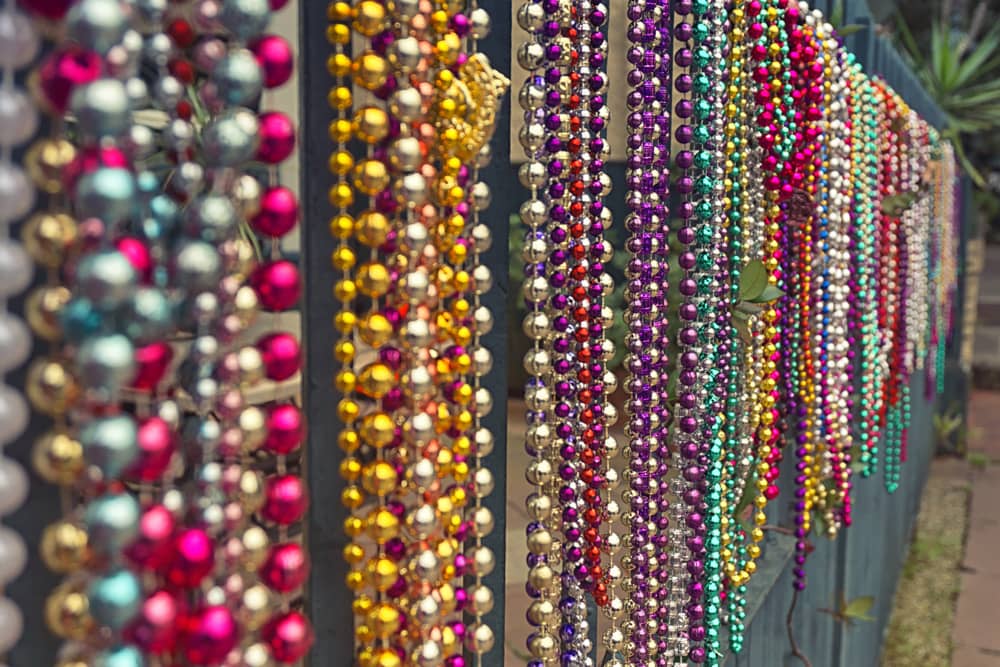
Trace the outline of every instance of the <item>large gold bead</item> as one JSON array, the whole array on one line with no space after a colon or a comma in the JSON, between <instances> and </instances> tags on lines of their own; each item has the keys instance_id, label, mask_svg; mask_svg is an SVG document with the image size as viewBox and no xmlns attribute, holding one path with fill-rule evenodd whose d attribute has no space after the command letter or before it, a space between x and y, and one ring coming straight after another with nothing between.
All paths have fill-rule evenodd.
<instances>
[{"instance_id":1,"label":"large gold bead","mask_svg":"<svg viewBox=\"0 0 1000 667\"><path fill-rule=\"evenodd\" d=\"M363 341L368 345L375 348L383 347L391 338L393 333L393 329L392 325L386 317L380 313L371 313L364 318L359 327L359 333Z\"/></svg>"},{"instance_id":2,"label":"large gold bead","mask_svg":"<svg viewBox=\"0 0 1000 667\"><path fill-rule=\"evenodd\" d=\"M379 399L387 394L394 384L394 374L385 364L379 363L375 363L367 366L363 369L359 379L361 393L371 398Z\"/></svg>"},{"instance_id":3,"label":"large gold bead","mask_svg":"<svg viewBox=\"0 0 1000 667\"><path fill-rule=\"evenodd\" d=\"M52 431L39 438L36 442L33 450L32 459L35 470L43 479L50 483L62 485L71 485L78 479L84 468L85 464L82 446L80 442L65 433Z\"/></svg>"},{"instance_id":4,"label":"large gold bead","mask_svg":"<svg viewBox=\"0 0 1000 667\"><path fill-rule=\"evenodd\" d=\"M390 181L390 176L385 163L376 159L366 159L356 165L353 172L353 184L360 192L373 197L386 188Z\"/></svg>"},{"instance_id":5,"label":"large gold bead","mask_svg":"<svg viewBox=\"0 0 1000 667\"><path fill-rule=\"evenodd\" d=\"M367 106L357 111L353 118L352 128L356 137L369 144L375 144L381 141L389 134L389 119L387 113L381 107Z\"/></svg>"},{"instance_id":6,"label":"large gold bead","mask_svg":"<svg viewBox=\"0 0 1000 667\"><path fill-rule=\"evenodd\" d=\"M383 4L374 0L364 0L355 7L353 28L367 37L373 37L383 30L385 26L386 16L386 10Z\"/></svg>"},{"instance_id":7,"label":"large gold bead","mask_svg":"<svg viewBox=\"0 0 1000 667\"><path fill-rule=\"evenodd\" d=\"M26 318L31 328L37 336L48 341L58 341L62 335L60 320L60 313L73 296L65 286L44 286L34 290L28 295L25 305Z\"/></svg>"},{"instance_id":8,"label":"large gold bead","mask_svg":"<svg viewBox=\"0 0 1000 667\"><path fill-rule=\"evenodd\" d=\"M61 521L50 525L43 531L40 548L41 555L46 565L50 570L62 574L67 574L78 571L86 563L88 556L88 537L86 532L80 527L68 521Z\"/></svg>"},{"instance_id":9,"label":"large gold bead","mask_svg":"<svg viewBox=\"0 0 1000 667\"><path fill-rule=\"evenodd\" d=\"M394 437L394 423L390 415L384 412L374 412L367 415L362 419L359 431L361 437L364 442L372 447L379 448L383 447L391 443Z\"/></svg>"},{"instance_id":10,"label":"large gold bead","mask_svg":"<svg viewBox=\"0 0 1000 667\"><path fill-rule=\"evenodd\" d=\"M381 557L370 559L365 570L368 581L378 592L384 592L390 588L397 580L399 576L399 571L396 563L387 558Z\"/></svg>"},{"instance_id":11,"label":"large gold bead","mask_svg":"<svg viewBox=\"0 0 1000 667\"><path fill-rule=\"evenodd\" d=\"M368 531L372 539L379 544L383 544L399 535L399 520L397 516L387 509L383 508L375 508L370 513L368 517Z\"/></svg>"},{"instance_id":12,"label":"large gold bead","mask_svg":"<svg viewBox=\"0 0 1000 667\"><path fill-rule=\"evenodd\" d=\"M398 477L394 466L387 462L383 461L377 461L365 465L362 471L362 486L367 492L381 497L386 495L396 488L398 481Z\"/></svg>"},{"instance_id":13,"label":"large gold bead","mask_svg":"<svg viewBox=\"0 0 1000 667\"><path fill-rule=\"evenodd\" d=\"M359 269L357 279L358 288L361 293L372 298L377 298L383 296L391 286L390 273L386 266L377 262L370 262L362 265Z\"/></svg>"},{"instance_id":14,"label":"large gold bead","mask_svg":"<svg viewBox=\"0 0 1000 667\"><path fill-rule=\"evenodd\" d=\"M50 358L35 361L29 368L26 380L26 392L33 405L38 411L51 416L59 416L65 414L81 393L77 382L63 361Z\"/></svg>"},{"instance_id":15,"label":"large gold bead","mask_svg":"<svg viewBox=\"0 0 1000 667\"><path fill-rule=\"evenodd\" d=\"M69 252L77 241L78 235L78 229L76 221L68 215L61 213L38 213L30 218L22 229L22 239L27 250L33 259L41 265L55 269L62 267L66 261Z\"/></svg>"},{"instance_id":16,"label":"large gold bead","mask_svg":"<svg viewBox=\"0 0 1000 667\"><path fill-rule=\"evenodd\" d=\"M65 139L55 139L49 138L37 140L29 149L23 158L29 174L39 189L51 194L59 194L63 189L63 171L72 162L76 155L76 150L73 144Z\"/></svg>"},{"instance_id":17,"label":"large gold bead","mask_svg":"<svg viewBox=\"0 0 1000 667\"><path fill-rule=\"evenodd\" d=\"M371 660L371 667L402 667L403 663L402 660L395 650L388 648L383 648L376 651Z\"/></svg>"},{"instance_id":18,"label":"large gold bead","mask_svg":"<svg viewBox=\"0 0 1000 667\"><path fill-rule=\"evenodd\" d=\"M355 234L360 242L370 247L378 247L385 243L388 237L388 233L390 229L390 224L386 216L381 213L374 211L366 211L359 216L354 225Z\"/></svg>"},{"instance_id":19,"label":"large gold bead","mask_svg":"<svg viewBox=\"0 0 1000 667\"><path fill-rule=\"evenodd\" d=\"M375 635L379 639L386 639L395 634L401 625L402 620L402 616L397 608L391 604L383 602L376 605L371 609L367 615L367 623Z\"/></svg>"},{"instance_id":20,"label":"large gold bead","mask_svg":"<svg viewBox=\"0 0 1000 667\"><path fill-rule=\"evenodd\" d=\"M369 51L359 55L352 64L353 79L356 84L368 90L375 91L383 87L387 82L389 71L389 63L385 58L373 52Z\"/></svg>"},{"instance_id":21,"label":"large gold bead","mask_svg":"<svg viewBox=\"0 0 1000 667\"><path fill-rule=\"evenodd\" d=\"M66 639L84 640L91 636L97 629L96 623L89 613L89 599L75 583L57 588L48 598L45 605L45 617L47 625L53 633Z\"/></svg>"}]
</instances>

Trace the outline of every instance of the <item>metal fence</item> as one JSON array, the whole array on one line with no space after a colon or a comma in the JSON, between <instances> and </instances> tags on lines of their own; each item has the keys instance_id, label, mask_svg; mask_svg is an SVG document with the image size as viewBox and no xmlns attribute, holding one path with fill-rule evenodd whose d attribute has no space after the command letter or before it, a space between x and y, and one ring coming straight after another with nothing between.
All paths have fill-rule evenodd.
<instances>
[{"instance_id":1,"label":"metal fence","mask_svg":"<svg viewBox=\"0 0 1000 667\"><path fill-rule=\"evenodd\" d=\"M309 662L314 667L345 667L353 663L353 618L345 576L342 492L335 406L332 314L335 305L329 290L335 279L329 260L333 244L325 224L333 212L327 199L327 159L333 147L328 138L327 93L333 82L327 71L326 2L300 0L301 114L301 196L307 218L303 221L302 254L307 284L302 321L306 368L303 402L309 421L307 472L313 500L306 534L313 565L306 599L317 637ZM808 563L809 587L799 598L795 621L796 639L816 667L875 667L934 446L932 415L941 407L924 399L923 377L915 377L909 460L905 465L901 487L893 496L886 495L881 476L855 482L855 524L834 542L820 538ZM508 332L520 327L508 317L508 220L526 197L509 162L511 95L506 96L493 142L495 159L482 175L494 190L493 204L485 218L494 231L494 244L482 259L495 270L495 286L483 302L495 312L496 324L484 342L496 356L495 370L485 384L493 393L496 405L484 424L496 434L496 446L486 462L497 474L498 487L488 501L497 525L487 542L497 555L497 565L487 584L496 592L495 609L485 620L504 638L507 495L503 492L507 454L507 367L521 362L508 353ZM786 636L786 617L792 593L791 576L792 537L772 534L749 593L748 629L744 652L726 663L734 667L774 667L793 663ZM928 121L940 128L945 118L886 38L878 35L864 0L846 0L845 21L866 26L846 41L868 73L881 75ZM38 558L33 558L25 575L11 585L7 593L19 603L28 619L22 640L9 657L12 667L41 667L54 664L57 642L42 623L45 596L58 582ZM27 504L9 520L36 551L42 529L60 515L56 493L36 478ZM512 15L498 6L491 35L479 45L499 71L511 72ZM840 597L874 596L873 621L847 627L817 610L834 606ZM947 391L940 400L946 404L965 401L966 375L957 363L958 339L949 344ZM30 447L44 425L37 423L8 453L30 468ZM787 502L778 502L770 522L790 526L791 508ZM494 667L504 663L504 651L500 642L483 664ZM608 201L613 210L624 211L624 190L620 186ZM617 183L623 183L624 165L613 164L610 173ZM786 465L783 486L791 489L794 466ZM834 0L823 0L814 5L829 16ZM963 211L963 230L969 230L970 210ZM967 182L962 200L970 201ZM961 312L961 293L956 308Z\"/></svg>"}]
</instances>

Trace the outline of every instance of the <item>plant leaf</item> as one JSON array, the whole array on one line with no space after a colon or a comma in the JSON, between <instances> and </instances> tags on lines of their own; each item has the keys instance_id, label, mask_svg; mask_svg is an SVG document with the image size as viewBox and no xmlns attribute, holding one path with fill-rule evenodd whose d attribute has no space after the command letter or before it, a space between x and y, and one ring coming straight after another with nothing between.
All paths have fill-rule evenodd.
<instances>
[{"instance_id":1,"label":"plant leaf","mask_svg":"<svg viewBox=\"0 0 1000 667\"><path fill-rule=\"evenodd\" d=\"M875 600L874 596L862 596L853 599L845 605L841 612L843 616L849 619L864 620L875 620L867 614L873 607Z\"/></svg>"},{"instance_id":2,"label":"plant leaf","mask_svg":"<svg viewBox=\"0 0 1000 667\"><path fill-rule=\"evenodd\" d=\"M762 261L758 260L751 260L743 269L741 273L738 294L739 300L752 302L760 296L768 285L767 278L767 271Z\"/></svg>"},{"instance_id":3,"label":"plant leaf","mask_svg":"<svg viewBox=\"0 0 1000 667\"><path fill-rule=\"evenodd\" d=\"M770 303L785 296L785 292L776 286L769 284L762 290L760 295L755 299L749 301L752 303Z\"/></svg>"},{"instance_id":4,"label":"plant leaf","mask_svg":"<svg viewBox=\"0 0 1000 667\"><path fill-rule=\"evenodd\" d=\"M842 22L844 17L844 0L837 0L834 4L829 17L829 23L837 30L838 34L842 34L839 29L838 29Z\"/></svg>"},{"instance_id":5,"label":"plant leaf","mask_svg":"<svg viewBox=\"0 0 1000 667\"><path fill-rule=\"evenodd\" d=\"M821 512L812 512L811 520L813 525L812 528L813 528L812 532L823 536L827 536L827 531L828 525L825 518Z\"/></svg>"},{"instance_id":6,"label":"plant leaf","mask_svg":"<svg viewBox=\"0 0 1000 667\"><path fill-rule=\"evenodd\" d=\"M755 315L760 313L763 309L754 301L741 301L736 304L733 314L735 316L741 317L745 319L751 315Z\"/></svg>"},{"instance_id":7,"label":"plant leaf","mask_svg":"<svg viewBox=\"0 0 1000 667\"><path fill-rule=\"evenodd\" d=\"M851 35L865 30L867 26L860 24L849 24L844 26L837 30L837 34L842 38L847 37Z\"/></svg>"}]
</instances>

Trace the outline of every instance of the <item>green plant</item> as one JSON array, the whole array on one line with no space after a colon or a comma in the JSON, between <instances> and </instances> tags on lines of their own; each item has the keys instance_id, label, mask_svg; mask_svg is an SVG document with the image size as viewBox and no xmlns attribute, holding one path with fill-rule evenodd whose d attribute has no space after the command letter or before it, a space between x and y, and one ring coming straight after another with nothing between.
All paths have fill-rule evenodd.
<instances>
[{"instance_id":1,"label":"green plant","mask_svg":"<svg viewBox=\"0 0 1000 667\"><path fill-rule=\"evenodd\" d=\"M837 0L834 4L828 20L831 25L835 30L839 37L844 38L865 29L865 26L860 24L844 24L845 14L845 5L844 0Z\"/></svg>"},{"instance_id":2,"label":"green plant","mask_svg":"<svg viewBox=\"0 0 1000 667\"><path fill-rule=\"evenodd\" d=\"M964 455L967 447L967 436L963 414L958 406L952 404L947 411L934 415L932 420L937 453L951 454L960 456Z\"/></svg>"},{"instance_id":3,"label":"green plant","mask_svg":"<svg viewBox=\"0 0 1000 667\"><path fill-rule=\"evenodd\" d=\"M829 614L838 622L849 626L858 621L871 621L875 620L869 613L874 605L875 599L873 596L861 596L848 601L842 591L839 597L839 604L833 609L819 608L820 612Z\"/></svg>"},{"instance_id":4,"label":"green plant","mask_svg":"<svg viewBox=\"0 0 1000 667\"><path fill-rule=\"evenodd\" d=\"M985 454L981 452L971 452L967 454L966 460L972 467L979 471L983 471L990 465L990 458Z\"/></svg>"},{"instance_id":5,"label":"green plant","mask_svg":"<svg viewBox=\"0 0 1000 667\"><path fill-rule=\"evenodd\" d=\"M1000 24L980 37L975 26L982 22L972 21L973 27L967 31L954 31L943 18L930 26L929 47L921 47L902 15L897 15L897 36L913 65L918 78L945 114L947 125L943 132L955 145L957 156L965 169L981 188L986 182L969 154L969 141L974 137L1000 129Z\"/></svg>"}]
</instances>

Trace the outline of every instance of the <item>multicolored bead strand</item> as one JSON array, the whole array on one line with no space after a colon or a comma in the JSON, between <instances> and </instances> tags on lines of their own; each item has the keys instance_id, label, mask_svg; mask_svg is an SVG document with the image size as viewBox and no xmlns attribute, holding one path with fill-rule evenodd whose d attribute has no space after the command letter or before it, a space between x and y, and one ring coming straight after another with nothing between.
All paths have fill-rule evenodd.
<instances>
[{"instance_id":1,"label":"multicolored bead strand","mask_svg":"<svg viewBox=\"0 0 1000 667\"><path fill-rule=\"evenodd\" d=\"M36 408L54 418L54 429L35 444L34 463L42 478L63 485L64 518L44 531L41 548L47 566L68 577L46 601L46 619L53 633L67 640L60 652L60 660L116 660L128 665L142 665L145 651L132 634L147 621L146 611L156 580L140 544L152 534L146 512L156 511L151 484L166 473L177 444L176 404L153 415L133 414L126 404L126 389L159 383L172 353L165 337L174 330L174 313L163 265L165 256L154 257L153 244L137 224L162 186L160 175L145 168L153 134L132 124L131 113L145 102L146 85L136 77L143 40L119 5L104 8L101 26L91 24L93 3L82 2L65 14L66 44L57 44L39 70L38 91L52 118L52 139L39 141L24 157L40 188L51 195L49 212L38 214L23 230L37 262L49 269L49 286L38 291L48 315L36 319L36 334L52 343L51 355L33 362L27 385ZM65 140L64 112L73 111L75 144ZM151 346L164 365L150 372L144 352ZM169 549L172 534L160 532L158 545ZM164 510L161 525L174 526L174 514ZM177 644L177 631L171 627L168 640L171 650ZM126 483L138 485L140 500L128 491ZM66 67L72 61L85 67Z\"/></svg>"},{"instance_id":2,"label":"multicolored bead strand","mask_svg":"<svg viewBox=\"0 0 1000 667\"><path fill-rule=\"evenodd\" d=\"M330 199L339 210L330 229L340 243L334 254L334 266L345 274L334 290L342 309L335 322L343 337L338 344L340 415L348 426L339 437L346 456L342 471L349 482L343 500L353 512L345 527L353 541L344 552L352 568L347 585L358 594L352 607L363 620L355 630L359 664L384 667L413 661L463 667L467 650L478 663L495 645L493 631L480 618L492 608L492 593L481 582L495 567L495 556L482 540L494 529L492 513L480 500L493 489L493 476L479 461L492 449L492 435L479 424L492 408L492 396L478 381L492 366L492 355L477 342L493 323L479 299L492 285L491 271L476 259L490 244L490 230L476 218L490 203L489 187L476 179L476 170L490 159L488 145L498 104L508 84L475 49L475 42L489 31L490 17L483 9L432 8L421 3L339 2L330 5L331 72L338 78L329 98L338 115L330 129L337 148L330 162L336 180ZM353 30L368 42L352 60L347 54ZM367 145L367 154L355 159L346 146L352 135ZM351 238L370 249L369 259L357 266ZM354 192L368 196L367 209L353 218ZM371 101L355 101L347 77L370 94ZM365 298L369 312L359 317L354 298ZM466 627L466 612L476 620Z\"/></svg>"}]
</instances>

